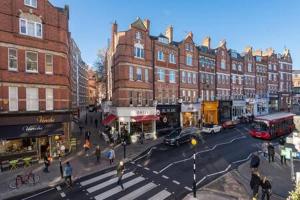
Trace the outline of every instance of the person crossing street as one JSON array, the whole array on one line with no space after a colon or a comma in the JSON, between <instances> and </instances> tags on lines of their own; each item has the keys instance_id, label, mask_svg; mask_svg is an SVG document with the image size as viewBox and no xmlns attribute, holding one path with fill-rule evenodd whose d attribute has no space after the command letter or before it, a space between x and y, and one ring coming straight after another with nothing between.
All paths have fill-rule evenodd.
<instances>
[{"instance_id":1,"label":"person crossing street","mask_svg":"<svg viewBox=\"0 0 300 200\"><path fill-rule=\"evenodd\" d=\"M262 198L260 199L264 200L266 196L266 198L268 200L270 200L271 192L271 188L272 188L271 184L267 178L265 176L262 180L261 184L262 190Z\"/></svg>"},{"instance_id":2,"label":"person crossing street","mask_svg":"<svg viewBox=\"0 0 300 200\"><path fill-rule=\"evenodd\" d=\"M269 143L267 148L268 150L268 159L270 164L271 161L274 162L275 150L273 145L271 144L273 143Z\"/></svg>"},{"instance_id":3,"label":"person crossing street","mask_svg":"<svg viewBox=\"0 0 300 200\"><path fill-rule=\"evenodd\" d=\"M125 170L123 161L120 161L119 165L117 167L117 174L118 178L117 185L120 185L123 191L125 190L122 182L122 178L124 173L124 169Z\"/></svg>"}]
</instances>

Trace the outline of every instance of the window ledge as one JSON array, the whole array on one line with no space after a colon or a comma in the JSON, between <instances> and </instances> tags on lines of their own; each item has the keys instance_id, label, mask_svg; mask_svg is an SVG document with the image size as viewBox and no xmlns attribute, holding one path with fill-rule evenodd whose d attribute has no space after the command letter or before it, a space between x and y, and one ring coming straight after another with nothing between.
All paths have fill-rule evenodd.
<instances>
[{"instance_id":1,"label":"window ledge","mask_svg":"<svg viewBox=\"0 0 300 200\"><path fill-rule=\"evenodd\" d=\"M11 72L18 72L18 69L12 69L8 68L8 71Z\"/></svg>"},{"instance_id":2,"label":"window ledge","mask_svg":"<svg viewBox=\"0 0 300 200\"><path fill-rule=\"evenodd\" d=\"M140 59L141 60L145 60L145 58L141 57L134 56L134 58Z\"/></svg>"},{"instance_id":3,"label":"window ledge","mask_svg":"<svg viewBox=\"0 0 300 200\"><path fill-rule=\"evenodd\" d=\"M36 71L29 71L25 70L26 73L38 74L40 72Z\"/></svg>"}]
</instances>

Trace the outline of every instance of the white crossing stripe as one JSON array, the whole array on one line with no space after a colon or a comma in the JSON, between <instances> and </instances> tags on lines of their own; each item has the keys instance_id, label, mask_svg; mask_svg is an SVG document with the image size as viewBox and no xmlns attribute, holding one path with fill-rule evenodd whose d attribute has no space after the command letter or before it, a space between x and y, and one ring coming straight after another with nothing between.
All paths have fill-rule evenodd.
<instances>
[{"instance_id":1,"label":"white crossing stripe","mask_svg":"<svg viewBox=\"0 0 300 200\"><path fill-rule=\"evenodd\" d=\"M180 184L178 181L174 180L172 182L178 185Z\"/></svg>"},{"instance_id":2,"label":"white crossing stripe","mask_svg":"<svg viewBox=\"0 0 300 200\"><path fill-rule=\"evenodd\" d=\"M102 200L112 196L122 191L121 187L119 186L117 186L96 196L95 197L96 200ZM126 189L146 179L142 177L138 177L129 181L124 184L123 185L125 189Z\"/></svg>"},{"instance_id":3,"label":"white crossing stripe","mask_svg":"<svg viewBox=\"0 0 300 200\"><path fill-rule=\"evenodd\" d=\"M157 185L151 182L152 183L149 183L128 194L119 199L120 200L133 200L137 198L147 192L151 190L156 187L157 187Z\"/></svg>"},{"instance_id":4,"label":"white crossing stripe","mask_svg":"<svg viewBox=\"0 0 300 200\"><path fill-rule=\"evenodd\" d=\"M157 171L153 171L153 173L158 174L158 172Z\"/></svg>"},{"instance_id":5,"label":"white crossing stripe","mask_svg":"<svg viewBox=\"0 0 300 200\"><path fill-rule=\"evenodd\" d=\"M162 200L170 196L171 194L171 193L165 190L163 190L161 191L155 195L148 199L149 200Z\"/></svg>"},{"instance_id":6,"label":"white crossing stripe","mask_svg":"<svg viewBox=\"0 0 300 200\"><path fill-rule=\"evenodd\" d=\"M61 193L60 194L62 198L66 197L66 194L63 192Z\"/></svg>"},{"instance_id":7,"label":"white crossing stripe","mask_svg":"<svg viewBox=\"0 0 300 200\"><path fill-rule=\"evenodd\" d=\"M189 191L191 191L193 190L189 187L185 186L184 188Z\"/></svg>"},{"instance_id":8,"label":"white crossing stripe","mask_svg":"<svg viewBox=\"0 0 300 200\"><path fill-rule=\"evenodd\" d=\"M166 179L168 179L170 178L164 175L162 177Z\"/></svg>"},{"instance_id":9,"label":"white crossing stripe","mask_svg":"<svg viewBox=\"0 0 300 200\"><path fill-rule=\"evenodd\" d=\"M117 173L117 171L115 170L113 171L111 171L109 172L98 176L87 180L79 183L82 184L80 185L85 186L98 181L113 175L116 175Z\"/></svg>"},{"instance_id":10,"label":"white crossing stripe","mask_svg":"<svg viewBox=\"0 0 300 200\"><path fill-rule=\"evenodd\" d=\"M143 168L146 170L151 170L147 167Z\"/></svg>"},{"instance_id":11,"label":"white crossing stripe","mask_svg":"<svg viewBox=\"0 0 300 200\"><path fill-rule=\"evenodd\" d=\"M101 189L107 186L112 184L116 184L118 179L118 177L114 177L116 178L113 178L107 181L102 183L89 188L87 190L88 193L91 193ZM129 172L129 173L124 174L122 178L123 180L130 177L134 175L134 173L133 172Z\"/></svg>"}]
</instances>

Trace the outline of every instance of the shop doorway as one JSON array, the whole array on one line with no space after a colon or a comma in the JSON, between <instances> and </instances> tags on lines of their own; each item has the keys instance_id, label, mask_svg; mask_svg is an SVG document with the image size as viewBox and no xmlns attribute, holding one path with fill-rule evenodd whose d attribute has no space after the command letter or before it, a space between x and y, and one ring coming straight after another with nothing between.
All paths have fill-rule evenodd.
<instances>
[{"instance_id":1,"label":"shop doorway","mask_svg":"<svg viewBox=\"0 0 300 200\"><path fill-rule=\"evenodd\" d=\"M40 137L39 140L39 146L40 158L44 158L47 153L48 157L50 155L50 151L49 140L48 136L44 137Z\"/></svg>"}]
</instances>

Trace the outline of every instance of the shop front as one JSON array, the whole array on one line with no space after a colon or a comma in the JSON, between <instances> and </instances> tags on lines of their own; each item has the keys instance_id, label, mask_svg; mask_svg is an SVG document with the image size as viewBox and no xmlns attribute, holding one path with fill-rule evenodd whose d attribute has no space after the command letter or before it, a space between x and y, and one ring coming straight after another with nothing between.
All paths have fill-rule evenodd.
<instances>
[{"instance_id":1,"label":"shop front","mask_svg":"<svg viewBox=\"0 0 300 200\"><path fill-rule=\"evenodd\" d=\"M277 94L270 94L269 97L269 113L270 113L278 112L279 110L279 106L278 108L279 104L279 98Z\"/></svg>"},{"instance_id":2,"label":"shop front","mask_svg":"<svg viewBox=\"0 0 300 200\"><path fill-rule=\"evenodd\" d=\"M155 138L156 136L156 121L159 120L159 115L157 115L157 112L155 107L117 107L113 109L112 108L111 113L116 116L117 116L116 122L117 126L117 130L122 134L125 129L130 135L139 135L142 131L145 135L145 138Z\"/></svg>"},{"instance_id":3,"label":"shop front","mask_svg":"<svg viewBox=\"0 0 300 200\"><path fill-rule=\"evenodd\" d=\"M222 123L228 121L232 119L232 101L228 100L220 100L219 103L219 121L222 125Z\"/></svg>"},{"instance_id":4,"label":"shop front","mask_svg":"<svg viewBox=\"0 0 300 200\"><path fill-rule=\"evenodd\" d=\"M180 118L181 106L179 105L157 105L157 111L160 117L156 124L156 129L158 130L174 128L180 127Z\"/></svg>"},{"instance_id":5,"label":"shop front","mask_svg":"<svg viewBox=\"0 0 300 200\"><path fill-rule=\"evenodd\" d=\"M218 101L204 101L202 104L202 123L205 124L218 124Z\"/></svg>"},{"instance_id":6,"label":"shop front","mask_svg":"<svg viewBox=\"0 0 300 200\"><path fill-rule=\"evenodd\" d=\"M200 107L200 103L191 104L193 103L189 104L181 104L181 116L180 123L181 127L186 127L199 126L198 121L200 117L199 118Z\"/></svg>"},{"instance_id":7,"label":"shop front","mask_svg":"<svg viewBox=\"0 0 300 200\"><path fill-rule=\"evenodd\" d=\"M8 115L5 119L0 121L0 160L7 160L16 159L24 157L33 156L42 159L46 154L52 157L56 157L59 155L64 155L66 149L69 149L69 138L71 115L70 113L66 114L48 113L44 113L38 116L31 115L19 116L21 115L12 116Z\"/></svg>"},{"instance_id":8,"label":"shop front","mask_svg":"<svg viewBox=\"0 0 300 200\"><path fill-rule=\"evenodd\" d=\"M242 100L233 100L232 103L232 120L236 120L241 117L245 115L246 113L246 101Z\"/></svg>"},{"instance_id":9,"label":"shop front","mask_svg":"<svg viewBox=\"0 0 300 200\"><path fill-rule=\"evenodd\" d=\"M258 116L265 115L269 113L269 99L267 98L257 98L255 102L254 112L254 116Z\"/></svg>"},{"instance_id":10,"label":"shop front","mask_svg":"<svg viewBox=\"0 0 300 200\"><path fill-rule=\"evenodd\" d=\"M255 100L254 98L246 98L246 116L250 116L254 115Z\"/></svg>"}]
</instances>

